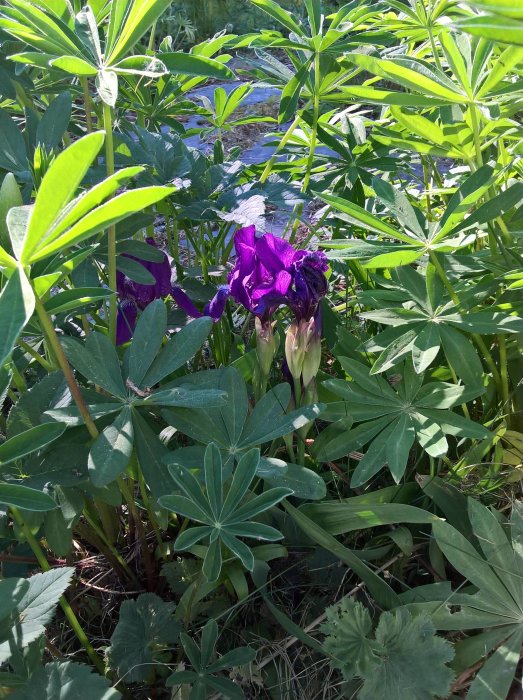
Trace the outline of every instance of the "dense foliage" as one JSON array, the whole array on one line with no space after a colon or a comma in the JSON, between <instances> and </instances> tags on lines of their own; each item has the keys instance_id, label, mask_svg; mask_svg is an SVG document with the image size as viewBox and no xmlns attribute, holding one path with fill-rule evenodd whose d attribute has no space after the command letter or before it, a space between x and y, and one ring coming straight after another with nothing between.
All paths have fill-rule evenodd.
<instances>
[{"instance_id":1,"label":"dense foliage","mask_svg":"<svg viewBox=\"0 0 523 700\"><path fill-rule=\"evenodd\" d=\"M521 101L523 94L523 11L520 0L354 0L335 9L319 0L303 0L295 14L274 0L248 0L272 27L241 36L224 32L182 51L195 35L164 0L5 0L0 13L0 697L46 700L141 698L352 698L502 700L521 697L523 632L522 384L523 192ZM241 129L264 128L263 162L242 158ZM278 97L261 112L255 91Z\"/></svg>"}]
</instances>

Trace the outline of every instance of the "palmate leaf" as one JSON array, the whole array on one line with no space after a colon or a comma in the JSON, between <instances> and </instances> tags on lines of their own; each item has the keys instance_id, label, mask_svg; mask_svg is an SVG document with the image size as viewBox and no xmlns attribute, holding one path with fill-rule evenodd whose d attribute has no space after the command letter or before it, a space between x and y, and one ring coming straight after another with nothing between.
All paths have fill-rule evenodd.
<instances>
[{"instance_id":1,"label":"palmate leaf","mask_svg":"<svg viewBox=\"0 0 523 700\"><path fill-rule=\"evenodd\" d=\"M118 691L111 687L109 680L92 672L91 668L81 664L70 662L51 662L37 669L30 678L25 687L16 691L10 696L15 700L73 700L80 697L84 700L117 700L122 697Z\"/></svg>"},{"instance_id":2,"label":"palmate leaf","mask_svg":"<svg viewBox=\"0 0 523 700\"><path fill-rule=\"evenodd\" d=\"M245 665L251 662L255 656L255 651L247 647L238 647L226 653L216 661L211 661L216 653L216 645L218 638L218 627L215 621L211 619L204 625L199 647L194 640L183 632L180 637L184 651L194 670L188 670L175 672L169 676L166 682L167 687L171 687L184 684L191 684L190 700L204 699L211 696L214 690L232 700L243 700L244 696L243 691L231 681L215 674L228 668Z\"/></svg>"},{"instance_id":3,"label":"palmate leaf","mask_svg":"<svg viewBox=\"0 0 523 700\"><path fill-rule=\"evenodd\" d=\"M175 385L225 391L228 397L227 403L219 407L199 410L183 409L169 409L161 412L167 422L195 440L200 445L176 450L168 459L168 464L179 463L191 468L200 468L203 456L202 442L205 446L212 442L217 445L228 468L249 450L293 431L318 417L323 404L314 404L287 412L290 398L290 388L288 384L280 384L269 391L256 405L249 416L247 388L244 380L234 367L223 370L193 374L171 383ZM293 464L291 470L298 481L301 477L303 489L296 491L299 497L322 497L326 491L316 473L302 467L297 474ZM293 486L278 479L285 476L288 466L280 460L273 461L262 459L258 465L258 475L269 480L272 486Z\"/></svg>"},{"instance_id":4,"label":"palmate leaf","mask_svg":"<svg viewBox=\"0 0 523 700\"><path fill-rule=\"evenodd\" d=\"M409 267L399 268L391 272L391 279L375 278L380 288L358 295L365 305L377 309L359 314L363 318L390 327L376 334L363 345L364 349L377 355L372 372L377 373L386 371L402 361L407 355L411 355L416 372L421 373L429 367L442 348L450 366L468 387L482 384L483 367L473 344L466 334L498 334L517 333L523 331L523 319L514 313L493 305L479 311L472 310L482 301L496 291L498 283L486 280L484 284L464 289L460 295L462 302L458 308L440 284L435 274L435 268L429 263L424 274Z\"/></svg>"},{"instance_id":5,"label":"palmate leaf","mask_svg":"<svg viewBox=\"0 0 523 700\"><path fill-rule=\"evenodd\" d=\"M393 700L431 700L437 697L447 697L454 674L446 664L453 659L454 652L450 643L444 639L435 635L435 629L428 615L413 617L407 609L401 608L381 615L373 637L371 637L372 625L370 614L362 604L346 597L341 604L327 609L327 620L321 630L327 635L324 645L333 666L340 669L347 680L357 677L364 681L358 695L361 700L374 700L380 696Z\"/></svg>"},{"instance_id":6,"label":"palmate leaf","mask_svg":"<svg viewBox=\"0 0 523 700\"><path fill-rule=\"evenodd\" d=\"M162 496L159 500L161 506L204 525L185 530L177 539L174 546L182 551L188 549L201 540L209 538L209 544L203 566L203 572L209 582L217 580L220 574L222 564L221 543L250 571L254 569L254 556L250 548L237 537L244 537L272 541L280 539L284 536L275 528L251 522L251 519L268 510L292 493L290 489L276 487L254 496L248 497L249 488L256 474L260 457L259 450L253 449L243 455L236 466L228 491L224 494L225 480L220 449L212 442L206 449L204 459L204 469L205 491L200 485L192 473L180 465L172 464L168 469L183 495Z\"/></svg>"},{"instance_id":7,"label":"palmate leaf","mask_svg":"<svg viewBox=\"0 0 523 700\"><path fill-rule=\"evenodd\" d=\"M470 688L467 696L477 700L496 698L503 700L507 697L517 667L523 636L523 551L522 547L523 509L519 502L514 502L512 513L505 529L497 515L477 501L468 499L468 526L475 533L472 540L447 522L439 521L433 524L434 537L439 547L452 566L476 587L477 592L470 594L459 592L447 593L441 601L408 604L408 608L415 614L429 614L436 628L442 630L485 630L476 636L457 643L457 657L472 663L478 662L492 651L496 650L479 671Z\"/></svg>"},{"instance_id":8,"label":"palmate leaf","mask_svg":"<svg viewBox=\"0 0 523 700\"><path fill-rule=\"evenodd\" d=\"M405 363L401 371L402 380L395 391L384 377L372 374L371 370L353 359L340 356L339 360L348 375L352 377L352 383L337 378L325 381L324 386L347 402L346 411L357 425L333 435L329 441L321 441L316 457L321 460L329 461L368 446L364 455L353 473L351 486L359 486L366 482L384 466L388 466L395 481L399 482L405 470L411 446L416 442L433 458L446 453L448 446L446 435L484 439L491 436L490 432L481 425L448 410L483 393L483 389L477 386L470 389L441 382L430 382L424 385L424 374L415 374L412 363Z\"/></svg>"},{"instance_id":9,"label":"palmate leaf","mask_svg":"<svg viewBox=\"0 0 523 700\"><path fill-rule=\"evenodd\" d=\"M110 665L126 683L145 681L151 674L157 654L164 648L170 647L177 641L180 628L174 617L175 604L164 601L153 593L141 594L136 600L124 601L120 608L118 623L111 637L111 645L108 652L108 657Z\"/></svg>"}]
</instances>

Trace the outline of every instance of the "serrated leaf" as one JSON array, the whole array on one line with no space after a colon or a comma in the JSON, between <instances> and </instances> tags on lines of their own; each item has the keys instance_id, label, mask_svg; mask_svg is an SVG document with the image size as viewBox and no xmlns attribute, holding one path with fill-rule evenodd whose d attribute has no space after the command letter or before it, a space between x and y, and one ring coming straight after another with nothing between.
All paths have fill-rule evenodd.
<instances>
[{"instance_id":1,"label":"serrated leaf","mask_svg":"<svg viewBox=\"0 0 523 700\"><path fill-rule=\"evenodd\" d=\"M25 647L44 633L45 627L52 619L57 605L61 596L69 585L75 569L64 567L37 574L26 580L27 588L24 594L17 604L16 611L12 620L12 628L8 640L0 642L0 663L8 660L11 654L11 645L20 649Z\"/></svg>"},{"instance_id":2,"label":"serrated leaf","mask_svg":"<svg viewBox=\"0 0 523 700\"><path fill-rule=\"evenodd\" d=\"M81 664L69 662L50 662L35 671L24 688L17 691L11 696L14 700L74 700L78 698L85 700L116 700L122 697L118 691L111 687L109 680L93 672L91 668Z\"/></svg>"},{"instance_id":3,"label":"serrated leaf","mask_svg":"<svg viewBox=\"0 0 523 700\"><path fill-rule=\"evenodd\" d=\"M111 637L111 645L108 652L108 656L110 665L126 683L145 681L150 675L155 662L156 655L161 647L170 647L176 642L180 629L173 616L175 608L175 604L165 602L154 593L143 593L135 600L124 601L121 606L118 623Z\"/></svg>"}]
</instances>

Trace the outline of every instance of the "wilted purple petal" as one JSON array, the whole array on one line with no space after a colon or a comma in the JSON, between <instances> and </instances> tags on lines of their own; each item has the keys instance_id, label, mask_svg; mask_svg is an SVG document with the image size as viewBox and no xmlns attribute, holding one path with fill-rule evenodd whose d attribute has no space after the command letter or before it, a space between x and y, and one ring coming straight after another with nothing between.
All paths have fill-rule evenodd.
<instances>
[{"instance_id":1,"label":"wilted purple petal","mask_svg":"<svg viewBox=\"0 0 523 700\"><path fill-rule=\"evenodd\" d=\"M155 287L155 298L162 298L167 296L170 294L171 286L171 280L172 272L169 259L165 253L162 262L158 263L149 261L141 261L153 276L156 280ZM145 241L152 246L157 247L153 238L149 237Z\"/></svg>"},{"instance_id":2,"label":"wilted purple petal","mask_svg":"<svg viewBox=\"0 0 523 700\"><path fill-rule=\"evenodd\" d=\"M209 316L216 322L220 319L224 312L227 300L230 294L230 290L228 285L223 285L218 288L217 292L213 298L204 308L204 315Z\"/></svg>"},{"instance_id":3,"label":"wilted purple petal","mask_svg":"<svg viewBox=\"0 0 523 700\"><path fill-rule=\"evenodd\" d=\"M298 320L311 318L315 313L320 300L325 296L328 288L327 280L324 273L328 270L327 258L323 252L305 253L294 266L293 287L289 294L288 303ZM298 251L302 254L306 251Z\"/></svg>"},{"instance_id":4,"label":"wilted purple petal","mask_svg":"<svg viewBox=\"0 0 523 700\"><path fill-rule=\"evenodd\" d=\"M171 288L171 295L181 309L185 311L188 316L195 318L199 318L204 315L195 305L183 289L177 285L173 285Z\"/></svg>"},{"instance_id":5,"label":"wilted purple petal","mask_svg":"<svg viewBox=\"0 0 523 700\"><path fill-rule=\"evenodd\" d=\"M125 299L118 306L117 320L116 337L116 344L121 345L131 340L136 325L137 313L138 309L136 304L133 300Z\"/></svg>"}]
</instances>

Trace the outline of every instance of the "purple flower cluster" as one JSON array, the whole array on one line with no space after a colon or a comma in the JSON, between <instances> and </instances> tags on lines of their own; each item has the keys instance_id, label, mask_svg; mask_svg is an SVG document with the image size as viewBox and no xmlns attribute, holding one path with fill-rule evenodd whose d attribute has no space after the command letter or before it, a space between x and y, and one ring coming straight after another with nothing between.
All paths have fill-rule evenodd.
<instances>
[{"instance_id":1,"label":"purple flower cluster","mask_svg":"<svg viewBox=\"0 0 523 700\"><path fill-rule=\"evenodd\" d=\"M235 246L237 254L236 264L229 278L230 293L235 300L264 321L270 318L279 305L289 305L298 320L309 319L315 314L320 300L327 292L327 282L325 273L329 267L324 252L310 252L303 250L296 250L286 241L271 234L256 237L256 231L254 225L237 231L235 235Z\"/></svg>"},{"instance_id":2,"label":"purple flower cluster","mask_svg":"<svg viewBox=\"0 0 523 700\"><path fill-rule=\"evenodd\" d=\"M136 283L121 272L117 272L117 290L120 302L117 323L117 344L128 342L132 337L138 313L154 300L171 296L180 307L191 317L209 316L217 322L223 314L228 297L231 296L259 319L260 327L267 327L273 314L280 305L287 305L293 312L298 323L316 317L319 303L327 290L326 272L328 268L325 253L296 250L287 242L269 233L257 238L255 227L251 226L236 231L234 242L237 255L235 267L228 277L228 285L221 286L212 300L200 311L181 287L171 283L171 266L167 254L159 263L140 260L131 255L126 256L139 262L155 277L155 283L150 285ZM157 247L152 238L147 238L147 244Z\"/></svg>"},{"instance_id":3,"label":"purple flower cluster","mask_svg":"<svg viewBox=\"0 0 523 700\"><path fill-rule=\"evenodd\" d=\"M117 319L117 345L128 342L132 337L136 323L138 310L144 310L152 301L168 296L171 292L171 267L169 259L165 253L162 262L145 261L129 254L123 255L138 262L146 268L155 279L155 283L150 285L137 283L126 276L121 272L117 270L117 293L120 300ZM153 238L149 237L145 241L153 247L157 247Z\"/></svg>"}]
</instances>

